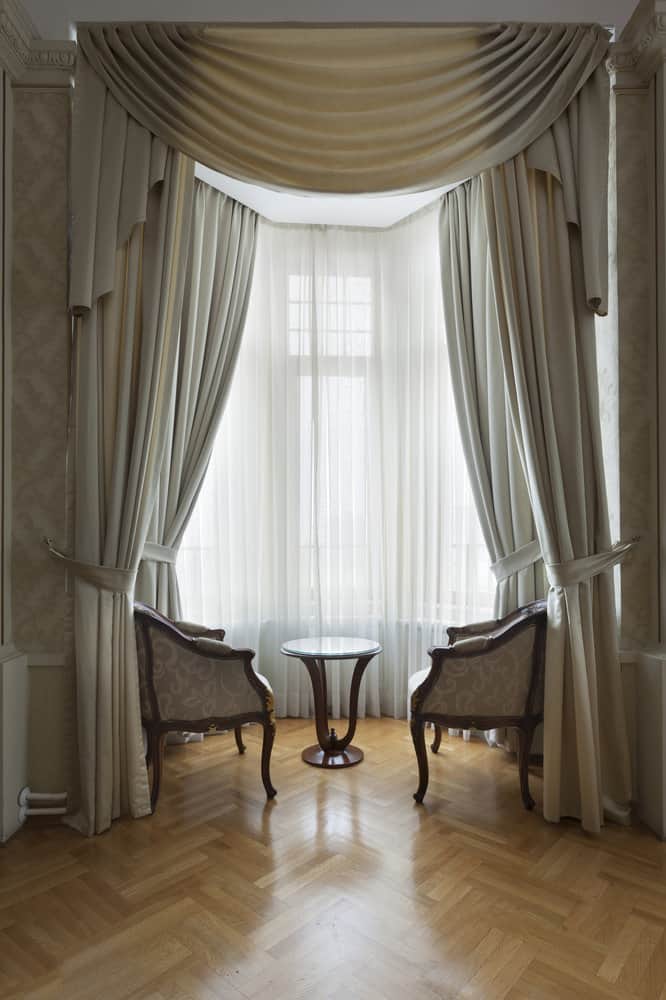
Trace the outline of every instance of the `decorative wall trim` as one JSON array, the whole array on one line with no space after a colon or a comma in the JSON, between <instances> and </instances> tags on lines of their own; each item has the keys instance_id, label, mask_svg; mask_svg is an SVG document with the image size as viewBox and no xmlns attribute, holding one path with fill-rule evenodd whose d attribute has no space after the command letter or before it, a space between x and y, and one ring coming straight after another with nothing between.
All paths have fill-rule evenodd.
<instances>
[{"instance_id":1,"label":"decorative wall trim","mask_svg":"<svg viewBox=\"0 0 666 1000\"><path fill-rule=\"evenodd\" d=\"M616 87L614 97L615 127L614 164L616 190L610 206L615 208L615 248L611 242L610 251L616 253L618 414L619 424L619 537L642 536L632 559L620 570L621 614L621 641L623 645L637 645L657 640L659 631L658 585L660 560L657 481L657 390L654 228L654 202L655 176L652 146L652 84L639 87Z\"/></svg>"},{"instance_id":2,"label":"decorative wall trim","mask_svg":"<svg viewBox=\"0 0 666 1000\"><path fill-rule=\"evenodd\" d=\"M607 64L609 72L615 76L615 90L626 90L645 89L666 57L666 0L641 0L617 43L611 46L611 51Z\"/></svg>"},{"instance_id":3,"label":"decorative wall trim","mask_svg":"<svg viewBox=\"0 0 666 1000\"><path fill-rule=\"evenodd\" d=\"M666 66L662 63L655 78L654 95L654 133L653 156L656 177L654 206L655 232L654 261L654 278L656 322L655 338L657 381L657 478L659 537L659 640L666 643L666 413L666 351L663 346L666 333Z\"/></svg>"},{"instance_id":4,"label":"decorative wall trim","mask_svg":"<svg viewBox=\"0 0 666 1000\"><path fill-rule=\"evenodd\" d=\"M38 33L27 13L18 0L0 0L0 66L7 70L15 84L21 86L70 86L76 56L76 43L72 41L44 41L38 37Z\"/></svg>"}]
</instances>

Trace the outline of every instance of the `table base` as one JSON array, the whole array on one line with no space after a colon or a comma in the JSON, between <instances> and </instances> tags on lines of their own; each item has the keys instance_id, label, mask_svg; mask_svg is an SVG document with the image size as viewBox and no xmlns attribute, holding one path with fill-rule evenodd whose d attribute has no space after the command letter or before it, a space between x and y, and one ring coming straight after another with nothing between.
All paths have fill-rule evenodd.
<instances>
[{"instance_id":1,"label":"table base","mask_svg":"<svg viewBox=\"0 0 666 1000\"><path fill-rule=\"evenodd\" d=\"M303 761L313 766L329 769L350 767L360 763L363 759L364 755L362 750L352 745L348 745L342 750L324 751L319 744L315 744L304 749L301 754Z\"/></svg>"}]
</instances>

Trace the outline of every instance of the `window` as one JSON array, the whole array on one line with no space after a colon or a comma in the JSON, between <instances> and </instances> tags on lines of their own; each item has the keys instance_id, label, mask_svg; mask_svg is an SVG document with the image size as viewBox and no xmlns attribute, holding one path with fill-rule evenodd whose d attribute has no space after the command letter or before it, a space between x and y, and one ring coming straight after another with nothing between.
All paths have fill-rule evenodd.
<instances>
[{"instance_id":1,"label":"window","mask_svg":"<svg viewBox=\"0 0 666 1000\"><path fill-rule=\"evenodd\" d=\"M323 275L314 282L312 276L307 274L288 274L289 316L289 350L292 355L312 356L312 324L314 309L320 314L322 323L317 330L319 341L317 353L322 357L349 357L370 356L372 352L372 281L369 275ZM316 290L313 300L313 284Z\"/></svg>"},{"instance_id":2,"label":"window","mask_svg":"<svg viewBox=\"0 0 666 1000\"><path fill-rule=\"evenodd\" d=\"M224 623L231 642L258 650L258 666L273 682L280 714L306 713L311 691L303 670L278 655L281 641L310 634L346 634L379 639L385 648L381 664L370 665L365 684L368 711L405 715L407 675L425 664L428 645L445 641L447 625L490 616L494 586L467 479L449 377L441 301L436 209L384 232L262 224L249 313L229 401L207 478L183 543L178 567L186 613L195 619ZM341 692L349 679L342 668L333 689Z\"/></svg>"}]
</instances>

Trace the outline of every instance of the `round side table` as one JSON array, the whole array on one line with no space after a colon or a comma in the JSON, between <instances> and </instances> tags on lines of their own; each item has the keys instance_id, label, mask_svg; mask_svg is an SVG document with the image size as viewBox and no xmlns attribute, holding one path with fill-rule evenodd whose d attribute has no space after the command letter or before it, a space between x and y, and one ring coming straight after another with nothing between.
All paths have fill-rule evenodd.
<instances>
[{"instance_id":1,"label":"round side table","mask_svg":"<svg viewBox=\"0 0 666 1000\"><path fill-rule=\"evenodd\" d=\"M363 750L350 744L356 728L359 690L365 669L374 656L382 652L382 645L372 640L357 638L324 636L291 640L281 646L281 654L301 659L309 674L313 689L316 732L319 743L308 747L302 751L302 758L306 763L323 768L339 768L352 766L363 761ZM349 723L347 731L343 737L338 737L334 728L329 728L327 696L326 660L356 659L350 690Z\"/></svg>"}]
</instances>

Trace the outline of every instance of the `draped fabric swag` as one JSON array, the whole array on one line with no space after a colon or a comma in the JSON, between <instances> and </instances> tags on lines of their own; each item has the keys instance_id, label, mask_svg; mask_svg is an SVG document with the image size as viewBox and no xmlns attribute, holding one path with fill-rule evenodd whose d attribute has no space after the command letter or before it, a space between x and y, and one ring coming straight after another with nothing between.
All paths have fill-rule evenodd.
<instances>
[{"instance_id":1,"label":"draped fabric swag","mask_svg":"<svg viewBox=\"0 0 666 1000\"><path fill-rule=\"evenodd\" d=\"M449 195L443 213L442 236L446 236L463 198L467 204L467 239L487 243L487 266L495 308L484 328L487 343L498 340L509 408L531 500L537 535L550 581L544 738L544 816L551 821L577 815L587 831L599 831L605 810L616 818L626 817L631 793L628 750L617 645L612 578L607 571L628 551L625 545L611 551L601 454L595 346L594 311L605 312L606 273L596 252L585 256L599 236L585 231L588 225L604 226L605 218L585 216L582 201L588 183L604 184L606 155L598 154L604 169L592 174L593 164L580 161L580 137L589 126L590 113L597 122L599 111L585 93L535 146L468 183L464 194ZM481 290L473 270L464 279L472 296Z\"/></svg>"},{"instance_id":2,"label":"draped fabric swag","mask_svg":"<svg viewBox=\"0 0 666 1000\"><path fill-rule=\"evenodd\" d=\"M136 120L168 144L212 168L250 182L323 192L368 192L427 189L471 176L520 152L555 121L604 58L609 35L598 26L526 24L325 27L143 24L79 25L77 38L83 55L117 100Z\"/></svg>"},{"instance_id":3,"label":"draped fabric swag","mask_svg":"<svg viewBox=\"0 0 666 1000\"><path fill-rule=\"evenodd\" d=\"M183 618L175 564L178 549L204 479L232 378L245 319L253 270L257 227L257 214L198 180L195 185L191 239L186 273L175 390L167 437L167 442L146 549L137 577L136 596L176 620Z\"/></svg>"}]
</instances>

